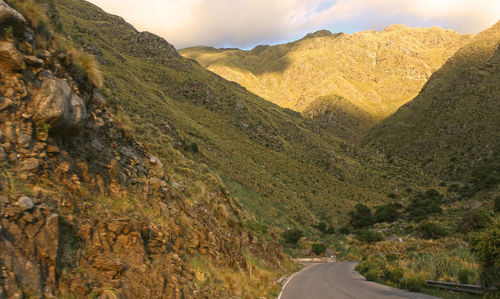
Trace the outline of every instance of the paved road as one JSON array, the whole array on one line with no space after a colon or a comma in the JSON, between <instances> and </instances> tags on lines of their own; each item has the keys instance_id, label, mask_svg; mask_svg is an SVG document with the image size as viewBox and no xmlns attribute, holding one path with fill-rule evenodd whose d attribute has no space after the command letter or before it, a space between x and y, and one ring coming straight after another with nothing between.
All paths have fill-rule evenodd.
<instances>
[{"instance_id":1,"label":"paved road","mask_svg":"<svg viewBox=\"0 0 500 299\"><path fill-rule=\"evenodd\" d=\"M424 299L438 298L431 296L407 291L387 286L372 282L366 281L364 277L354 270L356 262L340 262L334 263L313 264L292 276L285 285L279 299L328 299L332 298L339 299L347 298L352 299L378 299L386 298L397 299L401 298Z\"/></svg>"}]
</instances>

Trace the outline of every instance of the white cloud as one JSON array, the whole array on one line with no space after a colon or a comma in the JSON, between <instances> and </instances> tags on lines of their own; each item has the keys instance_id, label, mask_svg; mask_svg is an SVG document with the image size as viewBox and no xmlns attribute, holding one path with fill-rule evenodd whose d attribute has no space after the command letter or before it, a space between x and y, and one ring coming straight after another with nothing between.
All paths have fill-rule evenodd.
<instances>
[{"instance_id":1,"label":"white cloud","mask_svg":"<svg viewBox=\"0 0 500 299\"><path fill-rule=\"evenodd\" d=\"M391 24L401 23L411 26L439 26L457 30L464 33L476 33L495 23L500 17L500 1L494 0L142 0L89 0L107 11L122 16L140 30L147 30L162 36L179 48L196 45L248 47L263 43L274 43L297 38L306 33L321 29L350 32L369 29L379 30Z\"/></svg>"}]
</instances>

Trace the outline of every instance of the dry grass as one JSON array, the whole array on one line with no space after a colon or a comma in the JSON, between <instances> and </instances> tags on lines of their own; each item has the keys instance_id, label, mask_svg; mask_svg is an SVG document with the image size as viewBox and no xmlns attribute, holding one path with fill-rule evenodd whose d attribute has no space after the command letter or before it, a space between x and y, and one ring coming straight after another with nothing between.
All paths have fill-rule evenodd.
<instances>
[{"instance_id":1,"label":"dry grass","mask_svg":"<svg viewBox=\"0 0 500 299\"><path fill-rule=\"evenodd\" d=\"M77 66L81 70L88 81L95 87L101 89L104 83L104 78L101 72L98 62L93 55L87 53L80 49L71 48L67 52L67 62L70 62Z\"/></svg>"}]
</instances>

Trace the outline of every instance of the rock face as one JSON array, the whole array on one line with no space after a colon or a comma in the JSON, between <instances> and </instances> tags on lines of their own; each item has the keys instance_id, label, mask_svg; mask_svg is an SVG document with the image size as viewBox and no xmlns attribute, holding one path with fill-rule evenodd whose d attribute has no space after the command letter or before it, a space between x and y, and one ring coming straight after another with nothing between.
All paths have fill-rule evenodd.
<instances>
[{"instance_id":1,"label":"rock face","mask_svg":"<svg viewBox=\"0 0 500 299\"><path fill-rule=\"evenodd\" d=\"M68 83L49 74L44 76L40 90L34 98L34 118L37 123L45 123L49 124L54 128L59 131L67 132L72 130L79 129L82 125L84 120L87 116L86 108L82 99L73 92Z\"/></svg>"},{"instance_id":2,"label":"rock face","mask_svg":"<svg viewBox=\"0 0 500 299\"><path fill-rule=\"evenodd\" d=\"M26 21L24 17L20 13L13 9L9 6L2 0L0 0L0 28L6 28L12 26L15 35L21 35L24 33L26 26Z\"/></svg>"},{"instance_id":3,"label":"rock face","mask_svg":"<svg viewBox=\"0 0 500 299\"><path fill-rule=\"evenodd\" d=\"M76 82L64 66L64 54L40 48L35 50L44 59L43 63L19 51L30 41L26 39L15 42L6 41L0 68L0 149L1 170L0 175L0 298L85 298L93 296L104 298L231 298L239 290L223 285L220 280L197 281L201 269L192 261L201 260L214 269L220 268L251 279L248 254L279 272L283 260L274 234L272 240L243 245L242 235L256 239L255 233L246 230L240 222L245 216L238 203L228 196L222 186L188 176L183 170L197 176L209 175L208 170L198 173L194 162L179 152L172 153L190 167L180 171L158 158L133 139L119 124L104 102L85 102L100 93ZM29 61L23 68L16 67L19 58ZM269 279L262 284L272 284L275 279L266 272ZM185 186L196 186L196 190L186 190ZM43 44L32 42L32 46Z\"/></svg>"}]
</instances>

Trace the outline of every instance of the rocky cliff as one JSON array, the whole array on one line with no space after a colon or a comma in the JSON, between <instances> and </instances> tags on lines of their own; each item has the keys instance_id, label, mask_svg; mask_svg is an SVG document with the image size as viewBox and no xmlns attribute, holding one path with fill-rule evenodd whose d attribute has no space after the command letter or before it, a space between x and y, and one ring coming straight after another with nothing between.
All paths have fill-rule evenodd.
<instances>
[{"instance_id":1,"label":"rocky cliff","mask_svg":"<svg viewBox=\"0 0 500 299\"><path fill-rule=\"evenodd\" d=\"M26 14L26 18L0 0L0 264L0 298L42 297L163 298L216 298L260 294L266 296L273 287L273 282L284 269L284 262L273 231L266 240L240 225L247 217L236 200L228 196L227 191L206 167L201 172L199 165L172 148L172 155L187 166L181 171L172 169L167 162L156 157L124 129L112 103L107 103L97 80L98 71L90 64L78 64L74 57L76 51L64 35L55 33L57 26L34 12L46 9L31 1L8 1L15 7ZM144 39L152 39L146 33Z\"/></svg>"}]
</instances>

